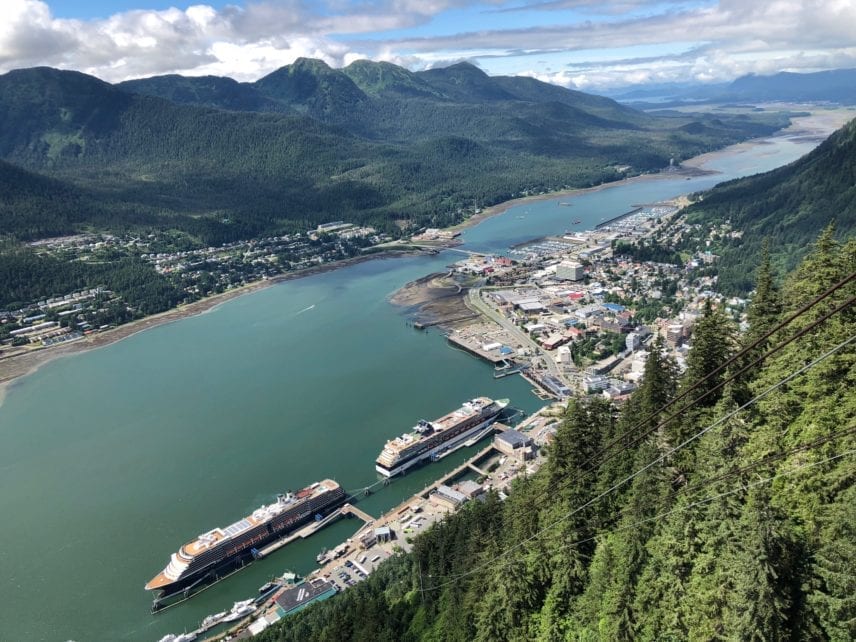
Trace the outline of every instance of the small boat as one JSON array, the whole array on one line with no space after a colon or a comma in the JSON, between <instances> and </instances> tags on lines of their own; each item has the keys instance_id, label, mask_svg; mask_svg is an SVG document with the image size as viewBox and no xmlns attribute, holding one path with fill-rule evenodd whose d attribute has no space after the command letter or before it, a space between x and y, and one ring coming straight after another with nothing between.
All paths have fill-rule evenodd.
<instances>
[{"instance_id":1,"label":"small boat","mask_svg":"<svg viewBox=\"0 0 856 642\"><path fill-rule=\"evenodd\" d=\"M247 616L254 612L257 608L253 599L235 602L232 609L222 620L224 622L231 622Z\"/></svg>"},{"instance_id":2,"label":"small boat","mask_svg":"<svg viewBox=\"0 0 856 642\"><path fill-rule=\"evenodd\" d=\"M220 623L227 614L226 610L215 614L210 615L203 619L200 626L201 630L205 631L215 626Z\"/></svg>"},{"instance_id":3,"label":"small boat","mask_svg":"<svg viewBox=\"0 0 856 642\"><path fill-rule=\"evenodd\" d=\"M266 583L259 588L258 591L259 594L263 594L268 592L273 589L280 585L272 581Z\"/></svg>"},{"instance_id":4,"label":"small boat","mask_svg":"<svg viewBox=\"0 0 856 642\"><path fill-rule=\"evenodd\" d=\"M576 225L580 224L581 223L581 219L576 219L573 224Z\"/></svg>"}]
</instances>

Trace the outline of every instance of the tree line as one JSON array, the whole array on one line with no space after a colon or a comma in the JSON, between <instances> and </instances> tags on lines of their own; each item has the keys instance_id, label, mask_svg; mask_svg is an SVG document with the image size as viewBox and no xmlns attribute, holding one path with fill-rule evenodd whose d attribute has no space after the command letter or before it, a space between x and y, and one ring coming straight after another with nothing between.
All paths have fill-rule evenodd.
<instances>
[{"instance_id":1,"label":"tree line","mask_svg":"<svg viewBox=\"0 0 856 642\"><path fill-rule=\"evenodd\" d=\"M856 400L851 393L856 357L852 347L837 350L783 386L780 382L851 338L856 327L852 305L811 329L811 323L855 294L852 281L769 338L763 338L783 319L856 270L856 240L840 244L828 228L815 243L813 250L778 290L768 255L756 275L756 293L748 310L750 329L741 335L723 312L709 305L695 327L685 373L680 374L659 342L650 352L642 385L621 410L598 398L571 401L549 450L547 463L535 474L517 481L504 503L492 492L484 502L475 501L415 539L412 554L400 554L351 590L290 617L258 636L263 642L294 640L587 640L784 639L849 640L856 636L856 470L852 457ZM753 361L804 328L807 333L755 366ZM743 348L756 345L721 372L718 368ZM682 394L676 408L661 409Z\"/></svg>"}]
</instances>

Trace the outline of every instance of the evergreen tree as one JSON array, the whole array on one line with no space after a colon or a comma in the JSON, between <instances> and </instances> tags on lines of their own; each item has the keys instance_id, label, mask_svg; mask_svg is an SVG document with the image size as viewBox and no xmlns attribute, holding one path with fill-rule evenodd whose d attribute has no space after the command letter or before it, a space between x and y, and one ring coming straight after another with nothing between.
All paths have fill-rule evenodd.
<instances>
[{"instance_id":1,"label":"evergreen tree","mask_svg":"<svg viewBox=\"0 0 856 642\"><path fill-rule=\"evenodd\" d=\"M781 297L775 281L770 259L769 242L765 238L762 248L761 262L756 273L755 292L747 311L747 318L749 326L740 343L744 347L752 344L770 331L780 320L782 309ZM745 371L734 382L733 394L738 405L742 405L752 397L747 384L764 364L760 364ZM729 370L729 372L739 372L748 366L766 352L770 345L770 339L767 339L741 357Z\"/></svg>"},{"instance_id":2,"label":"evergreen tree","mask_svg":"<svg viewBox=\"0 0 856 642\"><path fill-rule=\"evenodd\" d=\"M703 313L693 329L693 343L687 359L687 368L681 380L680 391L689 393L677 403L685 409L680 416L669 422L665 429L664 447L673 448L681 444L705 426L712 416L711 410L723 395L721 384L725 378L725 369L714 374L730 357L734 351L733 325L720 308L713 308L709 300L705 304ZM669 458L675 481L685 483L687 475L694 469L694 455L697 444L693 442Z\"/></svg>"},{"instance_id":3,"label":"evergreen tree","mask_svg":"<svg viewBox=\"0 0 856 642\"><path fill-rule=\"evenodd\" d=\"M792 585L796 548L790 537L789 528L783 515L770 505L770 487L758 486L750 491L741 517L738 523L740 549L734 562L739 574L737 583L732 594L733 598L724 625L725 637L762 641L772 641L789 639L789 612L793 604L796 587Z\"/></svg>"},{"instance_id":4,"label":"evergreen tree","mask_svg":"<svg viewBox=\"0 0 856 642\"><path fill-rule=\"evenodd\" d=\"M702 383L704 379L723 365L734 352L734 325L719 308L714 308L707 299L702 315L693 329L692 347L687 358L687 368L682 378L680 390L684 391L696 387L686 398L681 401L682 406L691 402L695 408L709 408L715 405L722 396L722 388L716 389L725 377L724 369Z\"/></svg>"},{"instance_id":5,"label":"evergreen tree","mask_svg":"<svg viewBox=\"0 0 856 642\"><path fill-rule=\"evenodd\" d=\"M812 567L807 596L807 608L800 621L816 622L824 635L834 642L843 642L856 639L856 486L850 486L837 502L829 506L822 519L823 526L819 533L817 552L812 557Z\"/></svg>"},{"instance_id":6,"label":"evergreen tree","mask_svg":"<svg viewBox=\"0 0 856 642\"><path fill-rule=\"evenodd\" d=\"M605 446L611 444L601 457L598 472L598 491L606 490L626 477L633 471L637 450L647 437L642 437L655 429L664 413L660 410L674 398L677 382L677 368L674 362L666 353L662 338L658 336L654 341L645 363L642 383L625 406L618 422L605 439ZM625 488L615 493L611 493L599 504L598 512L602 524L613 523L627 493ZM658 442L662 441L661 429L654 433Z\"/></svg>"},{"instance_id":7,"label":"evergreen tree","mask_svg":"<svg viewBox=\"0 0 856 642\"><path fill-rule=\"evenodd\" d=\"M550 533L547 539L549 567L553 572L541 616L540 638L546 640L562 640L567 632L567 620L573 601L584 589L588 579L588 566L595 547L593 539L597 523L595 506L579 511L593 497L596 486L596 475L591 472L593 458L600 448L603 435L612 424L612 405L606 401L598 398L585 402L571 401L551 446L547 469L547 488L553 493L542 520L545 524L556 524L554 533Z\"/></svg>"},{"instance_id":8,"label":"evergreen tree","mask_svg":"<svg viewBox=\"0 0 856 642\"><path fill-rule=\"evenodd\" d=\"M776 285L770 257L769 240L765 239L762 246L761 261L756 273L755 286L755 291L747 311L747 319L750 327L744 336L743 345L751 344L769 331L778 323L782 308L781 296ZM766 343L758 345L758 350L762 350Z\"/></svg>"}]
</instances>

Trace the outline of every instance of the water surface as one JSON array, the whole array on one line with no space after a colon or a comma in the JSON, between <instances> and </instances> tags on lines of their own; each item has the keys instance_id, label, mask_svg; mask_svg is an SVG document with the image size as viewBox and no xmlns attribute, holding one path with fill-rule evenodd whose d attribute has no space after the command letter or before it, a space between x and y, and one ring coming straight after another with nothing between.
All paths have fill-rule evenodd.
<instances>
[{"instance_id":1,"label":"water surface","mask_svg":"<svg viewBox=\"0 0 856 642\"><path fill-rule=\"evenodd\" d=\"M437 256L379 260L282 284L235 299L203 315L151 329L107 347L55 361L11 386L0 410L0 600L0 640L155 640L167 633L194 629L202 618L254 593L258 586L282 570L310 571L319 548L332 546L355 531L359 523L346 520L307 540L295 543L184 604L153 617L143 584L161 569L179 545L206 530L233 522L279 493L329 476L350 490L376 481L373 460L383 443L421 418L434 419L472 396L510 397L514 405L530 412L541 405L518 376L494 381L490 366L446 346L439 332L417 332L405 324L406 313L388 304L387 297L406 282L440 269L460 256L448 252ZM522 204L463 233L467 249L503 252L510 244L570 229L588 229L635 206L706 188L724 179L771 169L806 153L813 144L776 137L771 144L734 150L705 166L722 173L686 180L682 177L629 183L574 197ZM370 513L381 514L465 457L462 451L438 464L427 466L360 503Z\"/></svg>"}]
</instances>

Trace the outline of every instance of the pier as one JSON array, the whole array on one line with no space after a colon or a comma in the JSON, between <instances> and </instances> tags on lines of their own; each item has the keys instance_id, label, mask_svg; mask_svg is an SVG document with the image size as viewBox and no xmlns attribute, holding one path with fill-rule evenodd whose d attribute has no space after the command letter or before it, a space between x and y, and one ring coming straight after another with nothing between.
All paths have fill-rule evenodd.
<instances>
[{"instance_id":1,"label":"pier","mask_svg":"<svg viewBox=\"0 0 856 642\"><path fill-rule=\"evenodd\" d=\"M601 222L595 226L594 230L599 230L609 225L632 215L637 213L643 209L644 209L644 206L638 206L633 209L620 215L607 220Z\"/></svg>"},{"instance_id":2,"label":"pier","mask_svg":"<svg viewBox=\"0 0 856 642\"><path fill-rule=\"evenodd\" d=\"M506 356L501 354L492 354L481 349L459 338L453 334L449 334L447 337L447 341L466 352L472 355L483 359L495 365L500 364L506 360Z\"/></svg>"},{"instance_id":3,"label":"pier","mask_svg":"<svg viewBox=\"0 0 856 642\"><path fill-rule=\"evenodd\" d=\"M487 446L465 462L457 467L452 471L426 487L415 495L420 498L427 499L431 492L435 490L438 486L446 484L463 473L468 470L473 470L479 474L485 475L486 473L474 465L491 453L494 449L493 444Z\"/></svg>"},{"instance_id":4,"label":"pier","mask_svg":"<svg viewBox=\"0 0 856 642\"><path fill-rule=\"evenodd\" d=\"M446 319L439 319L428 322L423 322L417 321L413 322L413 327L418 330L423 330L434 326L462 322L478 318L478 315L474 313Z\"/></svg>"},{"instance_id":5,"label":"pier","mask_svg":"<svg viewBox=\"0 0 856 642\"><path fill-rule=\"evenodd\" d=\"M372 516L355 506L349 503L347 503L340 508L340 512L344 515L353 515L361 519L367 524L373 523L376 520Z\"/></svg>"}]
</instances>

